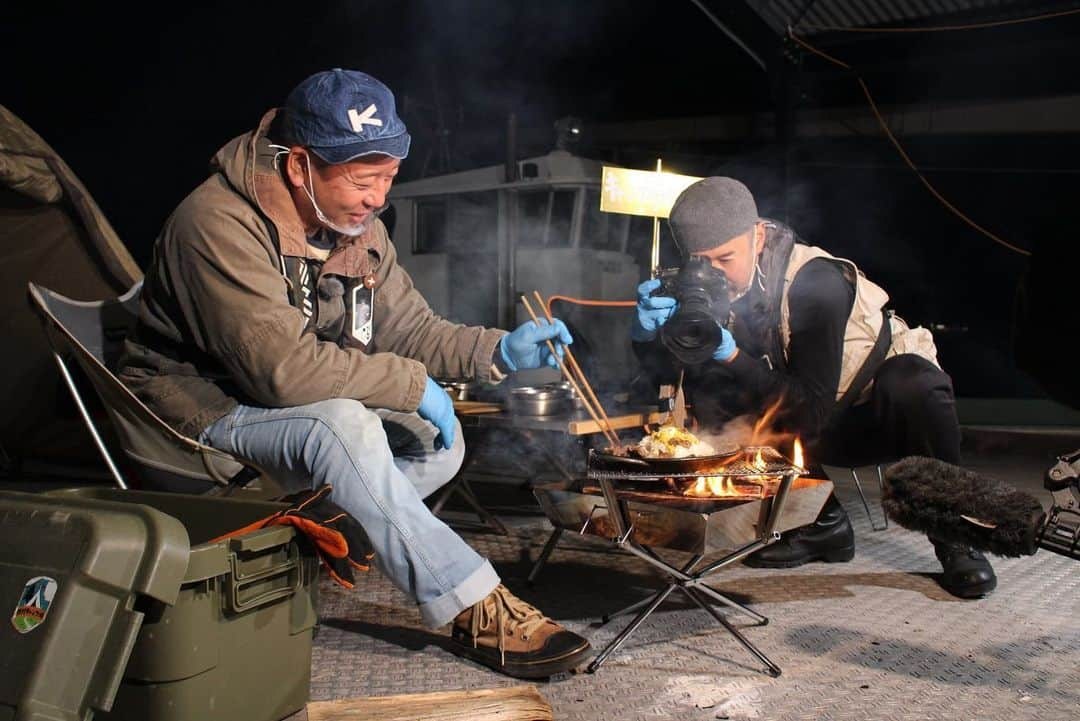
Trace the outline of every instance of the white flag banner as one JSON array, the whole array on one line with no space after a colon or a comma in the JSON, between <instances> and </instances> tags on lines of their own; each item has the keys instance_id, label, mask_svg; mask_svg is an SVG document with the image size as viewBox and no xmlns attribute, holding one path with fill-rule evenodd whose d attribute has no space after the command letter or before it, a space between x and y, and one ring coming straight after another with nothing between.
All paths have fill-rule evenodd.
<instances>
[{"instance_id":1,"label":"white flag banner","mask_svg":"<svg viewBox=\"0 0 1080 721\"><path fill-rule=\"evenodd\" d=\"M680 193L688 186L703 178L664 172L646 171L604 166L602 172L600 211L663 218L668 217L672 206Z\"/></svg>"}]
</instances>

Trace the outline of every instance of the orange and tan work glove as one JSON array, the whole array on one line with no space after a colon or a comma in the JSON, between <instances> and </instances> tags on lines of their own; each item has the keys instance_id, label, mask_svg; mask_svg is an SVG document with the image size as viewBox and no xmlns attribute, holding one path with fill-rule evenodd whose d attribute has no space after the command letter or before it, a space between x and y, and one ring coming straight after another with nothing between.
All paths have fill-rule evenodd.
<instances>
[{"instance_id":1,"label":"orange and tan work glove","mask_svg":"<svg viewBox=\"0 0 1080 721\"><path fill-rule=\"evenodd\" d=\"M331 484L325 484L314 490L307 490L276 499L289 504L288 508L217 538L214 541L236 536L273 525L291 525L311 541L322 563L327 569L332 579L346 588L353 588L355 581L354 570L369 571L369 563L374 554L371 544L365 531L351 516L330 500Z\"/></svg>"}]
</instances>

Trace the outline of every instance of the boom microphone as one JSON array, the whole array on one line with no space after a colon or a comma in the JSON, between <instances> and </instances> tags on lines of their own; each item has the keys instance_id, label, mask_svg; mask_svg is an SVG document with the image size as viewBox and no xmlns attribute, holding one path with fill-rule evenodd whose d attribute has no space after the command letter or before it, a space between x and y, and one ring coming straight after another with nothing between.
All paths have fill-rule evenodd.
<instances>
[{"instance_id":1,"label":"boom microphone","mask_svg":"<svg viewBox=\"0 0 1080 721\"><path fill-rule=\"evenodd\" d=\"M955 465L930 457L910 456L890 465L883 474L883 508L887 516L904 528L925 533L932 538L959 543L1000 556L1016 557L1034 554L1038 550L1046 516L1039 501L1029 494L1001 481L984 477Z\"/></svg>"}]
</instances>

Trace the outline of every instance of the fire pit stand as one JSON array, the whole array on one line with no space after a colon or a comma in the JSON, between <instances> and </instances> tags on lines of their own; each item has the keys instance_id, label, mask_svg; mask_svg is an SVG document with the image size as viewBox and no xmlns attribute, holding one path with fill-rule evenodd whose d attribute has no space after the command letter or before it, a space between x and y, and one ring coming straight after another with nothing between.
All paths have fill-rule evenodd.
<instances>
[{"instance_id":1,"label":"fire pit stand","mask_svg":"<svg viewBox=\"0 0 1080 721\"><path fill-rule=\"evenodd\" d=\"M535 488L536 497L555 528L529 578L533 579L565 530L599 536L662 571L669 583L651 596L602 618L604 624L616 617L637 612L635 618L593 659L586 671L595 672L676 589L709 614L764 665L769 675L778 677L782 671L715 607L716 602L748 617L759 626L768 624L767 618L710 587L705 581L716 572L780 538L781 532L813 522L832 490L831 481L799 477L803 470L787 462L771 448L766 467L739 462L727 466L717 474L733 480L755 478L765 489L761 498L690 498L671 491L644 492L627 490L626 486L661 480L630 470L606 467L590 455L586 482L555 484ZM690 552L693 557L678 567L658 555L656 547ZM698 568L707 556L719 551L727 551L718 559Z\"/></svg>"}]
</instances>

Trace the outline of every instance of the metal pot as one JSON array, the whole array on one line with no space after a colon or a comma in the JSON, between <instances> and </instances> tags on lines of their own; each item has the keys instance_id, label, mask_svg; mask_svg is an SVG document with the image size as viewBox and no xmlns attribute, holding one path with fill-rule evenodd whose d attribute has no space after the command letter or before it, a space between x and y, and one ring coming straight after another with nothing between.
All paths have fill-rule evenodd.
<instances>
[{"instance_id":1,"label":"metal pot","mask_svg":"<svg viewBox=\"0 0 1080 721\"><path fill-rule=\"evenodd\" d=\"M568 412L574 407L574 395L571 389L560 384L554 383L540 386L522 386L512 389L509 396L508 407L511 412L522 415L539 416L555 415Z\"/></svg>"},{"instance_id":2,"label":"metal pot","mask_svg":"<svg viewBox=\"0 0 1080 721\"><path fill-rule=\"evenodd\" d=\"M580 398L569 381L564 380L545 385L548 387L563 389L569 394L572 405L576 408L584 408L584 405L580 399Z\"/></svg>"},{"instance_id":3,"label":"metal pot","mask_svg":"<svg viewBox=\"0 0 1080 721\"><path fill-rule=\"evenodd\" d=\"M456 381L442 380L438 382L441 387L445 389L452 398L459 401L475 400L475 396L478 385L475 381Z\"/></svg>"}]
</instances>

